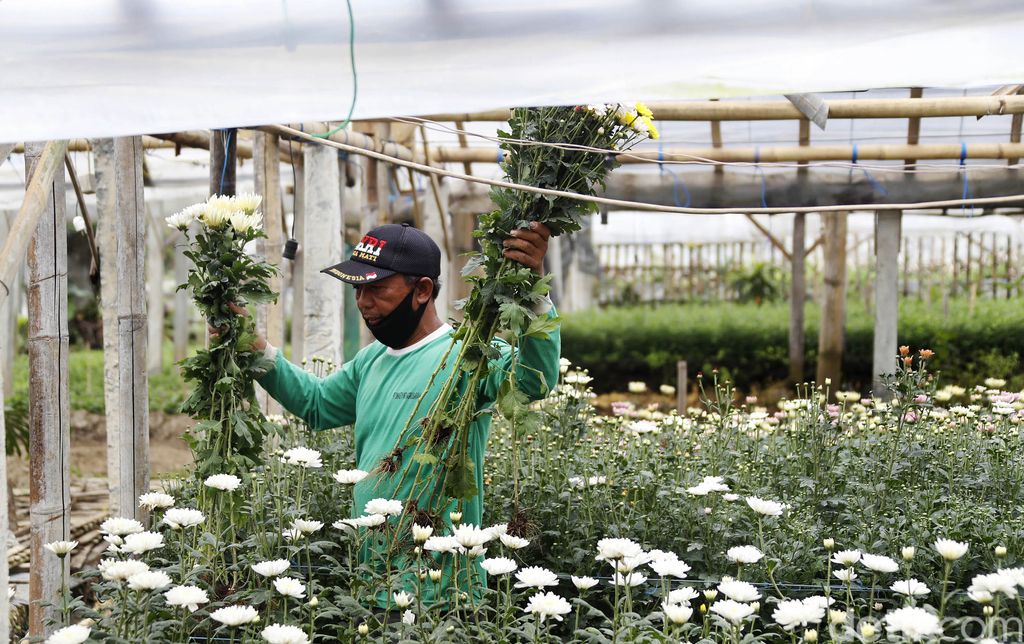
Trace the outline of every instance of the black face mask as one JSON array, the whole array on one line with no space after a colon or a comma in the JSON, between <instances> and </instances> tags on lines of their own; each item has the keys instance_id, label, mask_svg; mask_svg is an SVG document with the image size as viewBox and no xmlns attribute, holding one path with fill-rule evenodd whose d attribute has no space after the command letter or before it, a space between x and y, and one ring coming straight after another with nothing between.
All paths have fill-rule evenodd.
<instances>
[{"instance_id":1,"label":"black face mask","mask_svg":"<svg viewBox=\"0 0 1024 644\"><path fill-rule=\"evenodd\" d=\"M396 307L392 312L385 316L375 325L366 325L374 337L383 344L393 349L401 348L417 328L427 307L427 302L417 310L413 310L413 299L417 289L414 287L410 292Z\"/></svg>"}]
</instances>

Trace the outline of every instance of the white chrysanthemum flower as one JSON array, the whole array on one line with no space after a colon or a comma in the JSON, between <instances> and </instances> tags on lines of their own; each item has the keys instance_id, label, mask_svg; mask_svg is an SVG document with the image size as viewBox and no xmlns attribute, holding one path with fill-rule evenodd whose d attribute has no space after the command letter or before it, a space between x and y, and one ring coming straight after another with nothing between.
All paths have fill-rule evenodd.
<instances>
[{"instance_id":1,"label":"white chrysanthemum flower","mask_svg":"<svg viewBox=\"0 0 1024 644\"><path fill-rule=\"evenodd\" d=\"M124 537L123 536L144 531L144 526L138 521L134 519L118 517L110 517L102 522L100 529L101 533Z\"/></svg>"},{"instance_id":2,"label":"white chrysanthemum flower","mask_svg":"<svg viewBox=\"0 0 1024 644\"><path fill-rule=\"evenodd\" d=\"M653 549L646 553L650 562L663 561L679 561L679 557L674 552L657 549Z\"/></svg>"},{"instance_id":3,"label":"white chrysanthemum flower","mask_svg":"<svg viewBox=\"0 0 1024 644\"><path fill-rule=\"evenodd\" d=\"M322 468L321 452L305 447L294 447L284 452L282 458L282 462L307 468Z\"/></svg>"},{"instance_id":4,"label":"white chrysanthemum flower","mask_svg":"<svg viewBox=\"0 0 1024 644\"><path fill-rule=\"evenodd\" d=\"M175 502L175 498L168 494L159 492L151 492L140 495L139 500L139 506L144 509L151 511L168 508L173 506Z\"/></svg>"},{"instance_id":5,"label":"white chrysanthemum flower","mask_svg":"<svg viewBox=\"0 0 1024 644\"><path fill-rule=\"evenodd\" d=\"M464 549L454 537L450 536L430 536L424 543L423 548L424 550L448 554L452 554L464 552Z\"/></svg>"},{"instance_id":6,"label":"white chrysanthemum flower","mask_svg":"<svg viewBox=\"0 0 1024 644\"><path fill-rule=\"evenodd\" d=\"M218 622L227 626L234 627L258 621L259 617L257 610L251 606L233 605L218 609L210 613L210 618Z\"/></svg>"},{"instance_id":7,"label":"white chrysanthemum flower","mask_svg":"<svg viewBox=\"0 0 1024 644\"><path fill-rule=\"evenodd\" d=\"M162 589L172 584L171 578L166 573L159 571L147 570L131 575L127 580L127 584L130 589L138 591L152 591Z\"/></svg>"},{"instance_id":8,"label":"white chrysanthemum flower","mask_svg":"<svg viewBox=\"0 0 1024 644\"><path fill-rule=\"evenodd\" d=\"M416 614L411 610L405 610L402 615L402 620L403 624L410 625L414 625L416 620Z\"/></svg>"},{"instance_id":9,"label":"white chrysanthemum flower","mask_svg":"<svg viewBox=\"0 0 1024 644\"><path fill-rule=\"evenodd\" d=\"M1002 593L1009 598L1016 598L1018 594L1017 587L1017 581L1014 576L1005 574L1001 571L993 573L978 575L973 578L968 590L977 593L982 592L987 593L993 596L998 593Z\"/></svg>"},{"instance_id":10,"label":"white chrysanthemum flower","mask_svg":"<svg viewBox=\"0 0 1024 644\"><path fill-rule=\"evenodd\" d=\"M313 520L301 519L293 519L292 529L298 531L304 535L311 534L320 530L324 526L323 522Z\"/></svg>"},{"instance_id":11,"label":"white chrysanthemum flower","mask_svg":"<svg viewBox=\"0 0 1024 644\"><path fill-rule=\"evenodd\" d=\"M513 550L517 550L525 547L531 544L529 540L507 534L504 534L499 537L500 542L507 548Z\"/></svg>"},{"instance_id":12,"label":"white chrysanthemum flower","mask_svg":"<svg viewBox=\"0 0 1024 644\"><path fill-rule=\"evenodd\" d=\"M366 504L364 510L365 514L379 514L387 516L389 515L396 516L402 513L405 505L399 500L392 500L380 498L370 500Z\"/></svg>"},{"instance_id":13,"label":"white chrysanthemum flower","mask_svg":"<svg viewBox=\"0 0 1024 644\"><path fill-rule=\"evenodd\" d=\"M712 492L729 492L730 490L729 486L724 481L724 477L718 476L705 476L699 485L702 486Z\"/></svg>"},{"instance_id":14,"label":"white chrysanthemum flower","mask_svg":"<svg viewBox=\"0 0 1024 644\"><path fill-rule=\"evenodd\" d=\"M557 586L558 582L557 577L553 572L542 567L533 566L520 569L515 576L517 580L515 588L542 588L548 586Z\"/></svg>"},{"instance_id":15,"label":"white chrysanthemum flower","mask_svg":"<svg viewBox=\"0 0 1024 644\"><path fill-rule=\"evenodd\" d=\"M482 529L475 525L471 524L461 524L454 528L452 536L466 549L473 548L484 544L491 540L492 536L487 530Z\"/></svg>"},{"instance_id":16,"label":"white chrysanthemum flower","mask_svg":"<svg viewBox=\"0 0 1024 644\"><path fill-rule=\"evenodd\" d=\"M487 550L486 546L478 545L470 548L466 551L466 556L471 559L483 556Z\"/></svg>"},{"instance_id":17,"label":"white chrysanthemum flower","mask_svg":"<svg viewBox=\"0 0 1024 644\"><path fill-rule=\"evenodd\" d=\"M899 568L899 564L894 560L889 557L882 555L875 555L864 553L861 558L860 563L870 570L881 573L889 573L896 572Z\"/></svg>"},{"instance_id":18,"label":"white chrysanthemum flower","mask_svg":"<svg viewBox=\"0 0 1024 644\"><path fill-rule=\"evenodd\" d=\"M507 535L508 526L507 522L500 524L495 524L485 529L491 535L491 539L499 539L503 535Z\"/></svg>"},{"instance_id":19,"label":"white chrysanthemum flower","mask_svg":"<svg viewBox=\"0 0 1024 644\"><path fill-rule=\"evenodd\" d=\"M344 519L342 521L354 527L364 527L371 528L379 526L386 522L386 516L379 514L371 514L353 519Z\"/></svg>"},{"instance_id":20,"label":"white chrysanthemum flower","mask_svg":"<svg viewBox=\"0 0 1024 644\"><path fill-rule=\"evenodd\" d=\"M309 644L309 639L305 632L301 628L291 625L273 624L264 628L261 632L262 638L269 644Z\"/></svg>"},{"instance_id":21,"label":"white chrysanthemum flower","mask_svg":"<svg viewBox=\"0 0 1024 644\"><path fill-rule=\"evenodd\" d=\"M406 608L412 604L414 597L405 591L394 592L392 596L398 608L402 609Z\"/></svg>"},{"instance_id":22,"label":"white chrysanthemum flower","mask_svg":"<svg viewBox=\"0 0 1024 644\"><path fill-rule=\"evenodd\" d=\"M733 624L738 624L754 613L754 608L749 604L742 603L729 599L725 599L712 604L710 610L723 618Z\"/></svg>"},{"instance_id":23,"label":"white chrysanthemum flower","mask_svg":"<svg viewBox=\"0 0 1024 644\"><path fill-rule=\"evenodd\" d=\"M352 485L358 483L368 476L368 472L357 469L344 469L336 472L333 475L334 480L345 485Z\"/></svg>"},{"instance_id":24,"label":"white chrysanthemum flower","mask_svg":"<svg viewBox=\"0 0 1024 644\"><path fill-rule=\"evenodd\" d=\"M164 516L163 522L173 529L177 529L193 527L197 526L205 521L205 517L201 511L190 508L169 508Z\"/></svg>"},{"instance_id":25,"label":"white chrysanthemum flower","mask_svg":"<svg viewBox=\"0 0 1024 644\"><path fill-rule=\"evenodd\" d=\"M745 564L752 564L756 563L762 559L764 555L759 549L751 545L731 547L726 554L727 558L734 563Z\"/></svg>"},{"instance_id":26,"label":"white chrysanthemum flower","mask_svg":"<svg viewBox=\"0 0 1024 644\"><path fill-rule=\"evenodd\" d=\"M104 579L110 581L123 581L138 573L148 571L149 567L146 563L136 560L123 560L103 559L98 566L98 569Z\"/></svg>"},{"instance_id":27,"label":"white chrysanthemum flower","mask_svg":"<svg viewBox=\"0 0 1024 644\"><path fill-rule=\"evenodd\" d=\"M306 590L304 583L297 579L289 577L280 577L274 580L273 584L276 590L281 594L289 597L300 598L304 598Z\"/></svg>"},{"instance_id":28,"label":"white chrysanthemum flower","mask_svg":"<svg viewBox=\"0 0 1024 644\"><path fill-rule=\"evenodd\" d=\"M609 583L614 586L624 586L633 587L641 585L647 582L648 578L647 576L640 572L629 572L624 574L616 571Z\"/></svg>"},{"instance_id":29,"label":"white chrysanthemum flower","mask_svg":"<svg viewBox=\"0 0 1024 644\"><path fill-rule=\"evenodd\" d=\"M641 381L630 381L628 384L628 389L630 393L642 393L647 391L647 387L645 382Z\"/></svg>"},{"instance_id":30,"label":"white chrysanthemum flower","mask_svg":"<svg viewBox=\"0 0 1024 644\"><path fill-rule=\"evenodd\" d=\"M893 592L907 596L917 597L929 594L930 590L925 584L914 578L894 582L890 587Z\"/></svg>"},{"instance_id":31,"label":"white chrysanthemum flower","mask_svg":"<svg viewBox=\"0 0 1024 644\"><path fill-rule=\"evenodd\" d=\"M987 378L984 382L985 386L990 389L1000 389L1006 385L1006 381L1004 379L994 378Z\"/></svg>"},{"instance_id":32,"label":"white chrysanthemum flower","mask_svg":"<svg viewBox=\"0 0 1024 644\"><path fill-rule=\"evenodd\" d=\"M723 581L717 587L718 591L735 601L742 602L750 602L755 601L761 598L759 591L750 583L737 580L731 580Z\"/></svg>"},{"instance_id":33,"label":"white chrysanthemum flower","mask_svg":"<svg viewBox=\"0 0 1024 644\"><path fill-rule=\"evenodd\" d=\"M124 541L121 537L114 535L103 535L103 540L109 544L107 549L109 552L118 553L121 551L121 547Z\"/></svg>"},{"instance_id":34,"label":"white chrysanthemum flower","mask_svg":"<svg viewBox=\"0 0 1024 644\"><path fill-rule=\"evenodd\" d=\"M626 428L629 431L635 434L657 433L660 432L661 428L659 424L651 420L642 420L644 419L631 422Z\"/></svg>"},{"instance_id":35,"label":"white chrysanthemum flower","mask_svg":"<svg viewBox=\"0 0 1024 644\"><path fill-rule=\"evenodd\" d=\"M286 541L295 541L303 539L306 535L302 531L295 527L291 527L281 532Z\"/></svg>"},{"instance_id":36,"label":"white chrysanthemum flower","mask_svg":"<svg viewBox=\"0 0 1024 644\"><path fill-rule=\"evenodd\" d=\"M947 561L953 561L957 560L965 555L969 547L967 543L957 541L943 538L938 538L934 544L934 549Z\"/></svg>"},{"instance_id":37,"label":"white chrysanthemum flower","mask_svg":"<svg viewBox=\"0 0 1024 644\"><path fill-rule=\"evenodd\" d=\"M411 529L415 543L423 543L433 534L433 527L428 525L424 526L414 523L413 524Z\"/></svg>"},{"instance_id":38,"label":"white chrysanthemum flower","mask_svg":"<svg viewBox=\"0 0 1024 644\"><path fill-rule=\"evenodd\" d=\"M263 577L275 577L290 569L290 561L283 559L276 559L257 563L251 565L252 570Z\"/></svg>"},{"instance_id":39,"label":"white chrysanthemum flower","mask_svg":"<svg viewBox=\"0 0 1024 644\"><path fill-rule=\"evenodd\" d=\"M88 640L91 632L91 628L80 624L73 624L55 631L45 640L45 644L80 644Z\"/></svg>"},{"instance_id":40,"label":"white chrysanthemum flower","mask_svg":"<svg viewBox=\"0 0 1024 644\"><path fill-rule=\"evenodd\" d=\"M166 603L171 606L187 608L189 611L194 612L198 609L200 605L208 603L209 599L207 592L199 587L188 585L184 585L174 587L165 592Z\"/></svg>"},{"instance_id":41,"label":"white chrysanthemum flower","mask_svg":"<svg viewBox=\"0 0 1024 644\"><path fill-rule=\"evenodd\" d=\"M552 617L558 621L562 621L564 615L569 613L572 609L570 604L563 598L551 592L545 592L536 594L530 598L524 612L538 615L542 622L548 618Z\"/></svg>"},{"instance_id":42,"label":"white chrysanthemum flower","mask_svg":"<svg viewBox=\"0 0 1024 644\"><path fill-rule=\"evenodd\" d=\"M148 531L138 533L130 534L125 537L121 550L128 553L140 555L150 551L158 549L164 546L164 535L160 533Z\"/></svg>"},{"instance_id":43,"label":"white chrysanthemum flower","mask_svg":"<svg viewBox=\"0 0 1024 644\"><path fill-rule=\"evenodd\" d=\"M616 560L610 562L616 571L622 573L630 573L640 566L649 563L651 559L649 554L642 552L635 556L629 556Z\"/></svg>"},{"instance_id":44,"label":"white chrysanthemum flower","mask_svg":"<svg viewBox=\"0 0 1024 644\"><path fill-rule=\"evenodd\" d=\"M757 497L747 497L746 500L749 507L757 513L766 516L780 516L783 512L783 505L779 502L761 499Z\"/></svg>"},{"instance_id":45,"label":"white chrysanthemum flower","mask_svg":"<svg viewBox=\"0 0 1024 644\"><path fill-rule=\"evenodd\" d=\"M884 618L887 630L893 634L899 634L913 642L921 641L929 638L941 636L943 631L939 620L937 616L919 607L904 607L889 612Z\"/></svg>"},{"instance_id":46,"label":"white chrysanthemum flower","mask_svg":"<svg viewBox=\"0 0 1024 644\"><path fill-rule=\"evenodd\" d=\"M496 576L508 574L517 570L518 566L514 560L503 557L496 557L494 558L485 559L481 562L481 566L488 574Z\"/></svg>"},{"instance_id":47,"label":"white chrysanthemum flower","mask_svg":"<svg viewBox=\"0 0 1024 644\"><path fill-rule=\"evenodd\" d=\"M680 588L670 591L667 600L673 604L687 604L693 600L701 596L693 587L685 586Z\"/></svg>"},{"instance_id":48,"label":"white chrysanthemum flower","mask_svg":"<svg viewBox=\"0 0 1024 644\"><path fill-rule=\"evenodd\" d=\"M191 205L165 219L169 227L183 231L187 229L202 213L205 209L206 205L205 203Z\"/></svg>"},{"instance_id":49,"label":"white chrysanthemum flower","mask_svg":"<svg viewBox=\"0 0 1024 644\"><path fill-rule=\"evenodd\" d=\"M851 582L857 579L858 575L852 567L851 568L847 568L833 571L833 576L842 581L847 582Z\"/></svg>"},{"instance_id":50,"label":"white chrysanthemum flower","mask_svg":"<svg viewBox=\"0 0 1024 644\"><path fill-rule=\"evenodd\" d=\"M686 578L691 567L683 561L664 559L660 560L648 562L648 566L661 577L674 577L680 579Z\"/></svg>"},{"instance_id":51,"label":"white chrysanthemum flower","mask_svg":"<svg viewBox=\"0 0 1024 644\"><path fill-rule=\"evenodd\" d=\"M659 386L659 390L663 395L672 396L676 394L676 387L667 384L663 384Z\"/></svg>"},{"instance_id":52,"label":"white chrysanthemum flower","mask_svg":"<svg viewBox=\"0 0 1024 644\"><path fill-rule=\"evenodd\" d=\"M591 589L599 583L597 579L587 576L571 576L571 581L578 590L583 591Z\"/></svg>"},{"instance_id":53,"label":"white chrysanthemum flower","mask_svg":"<svg viewBox=\"0 0 1024 644\"><path fill-rule=\"evenodd\" d=\"M226 226L230 221L232 215L239 211L239 210L232 201L231 197L220 195L215 195L210 197L204 207L198 214L198 219L207 227L211 229L220 229Z\"/></svg>"},{"instance_id":54,"label":"white chrysanthemum flower","mask_svg":"<svg viewBox=\"0 0 1024 644\"><path fill-rule=\"evenodd\" d=\"M217 474L209 476L205 479L204 483L207 487L230 492L238 488L241 484L241 479L237 476L230 474Z\"/></svg>"},{"instance_id":55,"label":"white chrysanthemum flower","mask_svg":"<svg viewBox=\"0 0 1024 644\"><path fill-rule=\"evenodd\" d=\"M55 541L50 543L44 544L44 548L61 558L64 558L78 546L78 541Z\"/></svg>"},{"instance_id":56,"label":"white chrysanthemum flower","mask_svg":"<svg viewBox=\"0 0 1024 644\"><path fill-rule=\"evenodd\" d=\"M772 614L773 619L787 631L791 631L798 627L804 628L817 623L824 618L826 608L815 602L807 602L799 600L784 600L779 602Z\"/></svg>"},{"instance_id":57,"label":"white chrysanthemum flower","mask_svg":"<svg viewBox=\"0 0 1024 644\"><path fill-rule=\"evenodd\" d=\"M692 607L686 604L676 604L663 601L661 606L663 615L666 620L674 624L686 624L692 616L693 612Z\"/></svg>"},{"instance_id":58,"label":"white chrysanthemum flower","mask_svg":"<svg viewBox=\"0 0 1024 644\"><path fill-rule=\"evenodd\" d=\"M605 538L598 541L597 545L598 555L594 558L597 560L615 560L627 557L637 557L643 553L643 549L639 544L632 540L627 538Z\"/></svg>"},{"instance_id":59,"label":"white chrysanthemum flower","mask_svg":"<svg viewBox=\"0 0 1024 644\"><path fill-rule=\"evenodd\" d=\"M262 224L262 215L259 213L254 213L248 214L241 211L237 211L232 213L229 219L232 228L239 234L246 234L251 232L260 228Z\"/></svg>"},{"instance_id":60,"label":"white chrysanthemum flower","mask_svg":"<svg viewBox=\"0 0 1024 644\"><path fill-rule=\"evenodd\" d=\"M848 550L842 550L835 553L832 558L833 563L846 566L851 566L860 561L862 555L859 550L852 549Z\"/></svg>"}]
</instances>

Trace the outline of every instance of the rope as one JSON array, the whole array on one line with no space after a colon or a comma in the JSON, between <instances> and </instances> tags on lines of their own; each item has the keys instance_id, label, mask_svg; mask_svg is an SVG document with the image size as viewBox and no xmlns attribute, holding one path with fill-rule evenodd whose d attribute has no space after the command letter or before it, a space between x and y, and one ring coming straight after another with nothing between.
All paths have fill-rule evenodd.
<instances>
[{"instance_id":1,"label":"rope","mask_svg":"<svg viewBox=\"0 0 1024 644\"><path fill-rule=\"evenodd\" d=\"M260 128L281 135L330 146L374 159L413 169L419 172L502 188L514 189L532 193L612 206L622 209L685 214L732 214L742 211L736 208L704 208L663 206L654 204L586 195L469 175L405 160L370 150L313 136L283 125L275 125ZM743 208L742 212L758 214L843 212L854 210L892 211L903 210L937 209L961 206L967 203L978 205L991 205L1024 202L1024 193L994 197L886 204L845 204L822 206Z\"/></svg>"},{"instance_id":2,"label":"rope","mask_svg":"<svg viewBox=\"0 0 1024 644\"><path fill-rule=\"evenodd\" d=\"M691 196L684 182L672 171L665 168L663 162L664 158L662 144L659 140L658 148L659 160L659 175L669 174L673 181L673 196L674 202L677 207L689 207L691 204ZM679 189L682 188L686 198L685 203L680 203Z\"/></svg>"},{"instance_id":3,"label":"rope","mask_svg":"<svg viewBox=\"0 0 1024 644\"><path fill-rule=\"evenodd\" d=\"M224 139L224 159L220 177L218 194L223 195L224 189L224 184L230 156L229 151L231 138L235 131L234 129L227 129Z\"/></svg>"},{"instance_id":4,"label":"rope","mask_svg":"<svg viewBox=\"0 0 1024 644\"><path fill-rule=\"evenodd\" d=\"M887 196L888 192L884 185L877 181L866 168L860 167L857 166L858 154L858 146L855 142L852 146L852 156L849 176L852 183L853 173L855 168L863 171L865 177L874 190L883 196Z\"/></svg>"},{"instance_id":5,"label":"rope","mask_svg":"<svg viewBox=\"0 0 1024 644\"><path fill-rule=\"evenodd\" d=\"M761 178L761 208L768 208L766 199L767 193L767 187L766 178L763 169L760 165L760 148L755 145L755 158L754 162L755 172Z\"/></svg>"},{"instance_id":6,"label":"rope","mask_svg":"<svg viewBox=\"0 0 1024 644\"><path fill-rule=\"evenodd\" d=\"M963 182L961 198L964 202L962 206L961 215L973 217L975 213L973 203L971 207L970 215L966 215L967 200L969 199L970 195L967 170L966 166L967 152L967 148L965 143L961 142L961 150L959 162L959 170L962 175Z\"/></svg>"},{"instance_id":7,"label":"rope","mask_svg":"<svg viewBox=\"0 0 1024 644\"><path fill-rule=\"evenodd\" d=\"M352 73L353 85L353 89L352 98L348 114L343 122L338 126L325 134L316 134L315 137L320 138L328 138L334 134L346 128L351 121L357 99L358 91L358 78L355 57L354 40L355 42L355 25L352 7L351 0L346 0L349 22L349 44L350 64Z\"/></svg>"}]
</instances>

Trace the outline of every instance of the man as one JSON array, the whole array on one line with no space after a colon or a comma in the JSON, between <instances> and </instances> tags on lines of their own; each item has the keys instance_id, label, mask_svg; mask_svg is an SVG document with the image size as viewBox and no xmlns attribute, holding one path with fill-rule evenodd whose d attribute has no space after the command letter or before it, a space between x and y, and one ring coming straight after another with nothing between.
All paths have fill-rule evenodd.
<instances>
[{"instance_id":1,"label":"man","mask_svg":"<svg viewBox=\"0 0 1024 644\"><path fill-rule=\"evenodd\" d=\"M387 224L368 231L349 259L322 271L356 287L356 306L377 342L368 345L336 372L322 379L287 361L279 351L260 339L254 345L274 361L274 367L258 382L289 411L303 419L314 431L354 424L356 467L372 474L355 486L353 517L363 516L366 502L375 498L407 500L410 496L414 475L407 476L400 489L396 489L404 469L418 465L401 458L398 473L379 475L380 461L392 454L418 400L449 349L452 327L438 317L434 301L438 297L441 251L425 233L406 224ZM558 377L560 337L557 329L543 339L523 338L518 347L517 383L532 400L542 399ZM550 231L544 225L534 221L528 229L514 230L505 242L504 256L541 274ZM480 390L479 405L492 404L513 360L509 344L496 340L501 354ZM469 451L474 461L477 489L483 491L483 459L491 421L490 415L480 415L470 428ZM417 409L413 427L418 427L453 366L451 359L434 379L428 398ZM462 522L482 525L483 511L482 492L462 505ZM443 534L442 525L450 525L449 513L458 507L454 502L442 511L436 534ZM424 601L445 597L442 587L431 586L424 591ZM535 313L554 316L550 300ZM373 553L364 549L363 557L373 561Z\"/></svg>"}]
</instances>

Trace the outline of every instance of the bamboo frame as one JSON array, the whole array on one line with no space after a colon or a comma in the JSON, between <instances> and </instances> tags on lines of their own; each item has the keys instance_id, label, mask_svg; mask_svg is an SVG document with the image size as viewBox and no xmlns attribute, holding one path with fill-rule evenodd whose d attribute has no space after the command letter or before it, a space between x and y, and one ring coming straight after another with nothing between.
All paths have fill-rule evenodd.
<instances>
[{"instance_id":1,"label":"bamboo frame","mask_svg":"<svg viewBox=\"0 0 1024 644\"><path fill-rule=\"evenodd\" d=\"M859 119L972 116L1024 113L1024 95L918 99L850 99L828 100L829 119ZM659 121L706 121L797 120L806 117L789 101L764 100L760 101L710 101L686 101L652 102L649 106ZM421 117L433 121L507 121L511 110L503 108L472 113L444 113Z\"/></svg>"}]
</instances>

